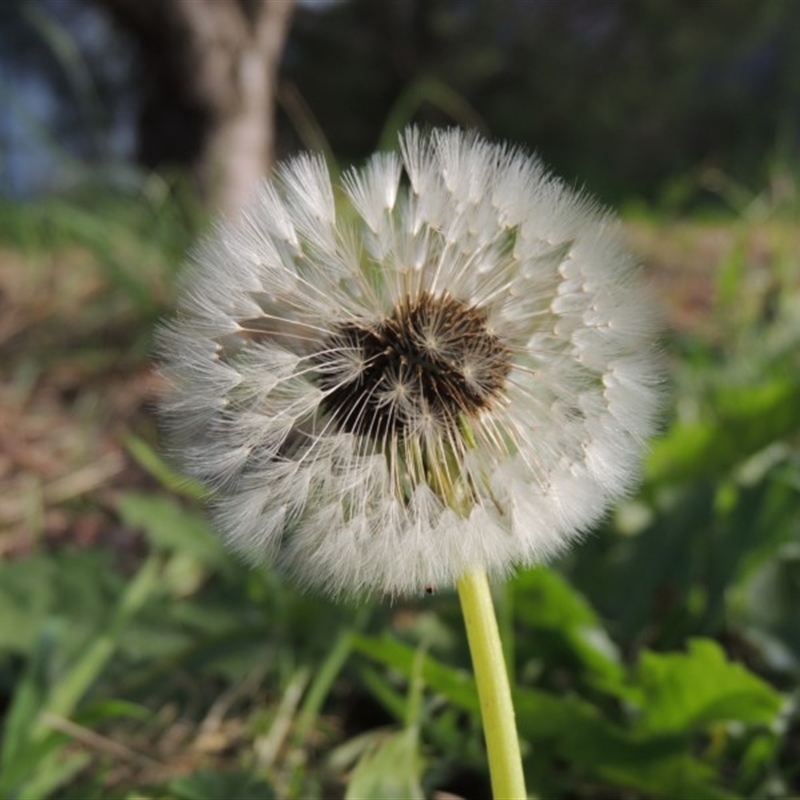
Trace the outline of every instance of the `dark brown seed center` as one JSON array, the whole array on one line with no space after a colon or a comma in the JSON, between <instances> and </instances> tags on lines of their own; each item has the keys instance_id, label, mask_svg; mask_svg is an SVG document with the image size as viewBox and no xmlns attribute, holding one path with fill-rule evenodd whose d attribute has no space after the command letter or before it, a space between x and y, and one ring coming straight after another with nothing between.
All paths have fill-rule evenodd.
<instances>
[{"instance_id":1,"label":"dark brown seed center","mask_svg":"<svg viewBox=\"0 0 800 800\"><path fill-rule=\"evenodd\" d=\"M488 330L485 312L446 295L435 297L427 292L413 298L405 298L388 317L377 323L344 322L335 328L315 358L321 387L326 393L325 406L341 428L379 441L390 435L405 435L430 419L451 430L457 427L459 416L477 416L501 396L510 367L509 352L502 340Z\"/></svg>"}]
</instances>

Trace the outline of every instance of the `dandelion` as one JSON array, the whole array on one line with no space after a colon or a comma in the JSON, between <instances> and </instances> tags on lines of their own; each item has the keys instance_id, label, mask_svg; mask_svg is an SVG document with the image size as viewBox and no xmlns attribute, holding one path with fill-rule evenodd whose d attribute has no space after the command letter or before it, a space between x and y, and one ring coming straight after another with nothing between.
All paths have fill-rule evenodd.
<instances>
[{"instance_id":1,"label":"dandelion","mask_svg":"<svg viewBox=\"0 0 800 800\"><path fill-rule=\"evenodd\" d=\"M344 177L340 203L322 159L303 155L279 169L238 223L223 225L196 253L175 320L162 335L163 370L172 388L165 404L175 450L186 472L208 484L215 494L215 521L231 546L255 561L276 561L303 583L336 596L371 590L391 595L418 594L428 585L448 586L472 568L497 576L555 554L587 529L630 486L653 419L656 379L651 316L613 218L551 176L530 155L453 130L424 137L412 129L402 138L402 157L381 154Z\"/></svg>"},{"instance_id":2,"label":"dandelion","mask_svg":"<svg viewBox=\"0 0 800 800\"><path fill-rule=\"evenodd\" d=\"M174 320L161 334L162 370L170 386L164 405L173 448L186 472L206 483L213 492L214 522L232 547L253 561L278 563L306 586L337 596L376 592L394 597L458 584L466 610L466 576L506 576L513 568L550 558L590 528L633 483L657 405L659 372L653 344L654 319L613 217L548 173L537 159L520 150L454 130L423 135L412 128L401 137L401 154L378 154L334 188L323 160L306 154L281 166L237 222L224 223L195 254Z\"/></svg>"}]
</instances>

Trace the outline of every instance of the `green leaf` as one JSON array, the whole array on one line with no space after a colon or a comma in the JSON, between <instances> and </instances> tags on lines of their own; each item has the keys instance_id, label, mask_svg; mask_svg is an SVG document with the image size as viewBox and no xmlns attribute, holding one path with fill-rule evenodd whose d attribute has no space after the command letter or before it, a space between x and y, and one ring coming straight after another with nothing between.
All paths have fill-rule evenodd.
<instances>
[{"instance_id":1,"label":"green leaf","mask_svg":"<svg viewBox=\"0 0 800 800\"><path fill-rule=\"evenodd\" d=\"M0 797L18 797L27 800L43 799L65 784L86 765L89 759L88 754L64 752L69 741L62 734L53 732L42 725L42 716L48 709L52 690L49 681L54 668L53 662L60 630L54 622L41 632L32 657L22 678L18 683L5 723L0 762Z\"/></svg>"},{"instance_id":2,"label":"green leaf","mask_svg":"<svg viewBox=\"0 0 800 800\"><path fill-rule=\"evenodd\" d=\"M767 663L780 672L796 675L800 664L800 626L798 622L798 609L800 605L800 582L797 577L800 572L800 555L796 544L786 546L776 558L766 563L754 575L750 576L742 589L745 620L748 626L748 636L759 644L761 652Z\"/></svg>"},{"instance_id":3,"label":"green leaf","mask_svg":"<svg viewBox=\"0 0 800 800\"><path fill-rule=\"evenodd\" d=\"M201 516L182 507L172 499L130 492L122 494L118 501L117 510L123 522L129 526L142 529L155 547L171 551L178 551L191 555L199 564L216 569L229 569L232 563L219 539L210 530L206 522Z\"/></svg>"},{"instance_id":4,"label":"green leaf","mask_svg":"<svg viewBox=\"0 0 800 800\"><path fill-rule=\"evenodd\" d=\"M130 434L123 439L127 451L139 465L155 478L165 487L174 492L182 494L192 499L201 500L208 496L208 491L200 484L174 471L145 440Z\"/></svg>"},{"instance_id":5,"label":"green leaf","mask_svg":"<svg viewBox=\"0 0 800 800\"><path fill-rule=\"evenodd\" d=\"M199 770L188 775L173 779L167 787L177 800L220 800L225 797L234 800L276 800L277 796L269 784L241 770Z\"/></svg>"},{"instance_id":6,"label":"green leaf","mask_svg":"<svg viewBox=\"0 0 800 800\"><path fill-rule=\"evenodd\" d=\"M107 631L97 636L64 675L51 689L47 703L47 711L58 716L69 717L73 714L78 704L106 666L116 650L123 631L126 625L141 608L157 587L159 562L151 556L142 566L126 588L118 603L110 626ZM35 734L44 732L46 728L40 724L34 730Z\"/></svg>"},{"instance_id":7,"label":"green leaf","mask_svg":"<svg viewBox=\"0 0 800 800\"><path fill-rule=\"evenodd\" d=\"M124 582L111 568L111 556L109 552L62 550L56 553L35 553L23 559L0 564L0 648L28 655L36 645L39 635L50 619L68 620L70 635L68 641L60 640L59 645L70 652L77 652L94 633L99 625L103 626Z\"/></svg>"},{"instance_id":8,"label":"green leaf","mask_svg":"<svg viewBox=\"0 0 800 800\"><path fill-rule=\"evenodd\" d=\"M516 621L535 631L525 638L531 640L531 647L535 649L537 644L537 631L547 630L549 641L556 637L561 643L561 649L569 651L577 662L583 666L588 681L598 686L616 686L623 681L625 673L616 648L603 627L598 616L588 603L564 578L554 571L544 567L538 567L520 573L511 584L514 595L514 602ZM550 661L554 660L555 652L546 652L545 656Z\"/></svg>"},{"instance_id":9,"label":"green leaf","mask_svg":"<svg viewBox=\"0 0 800 800\"><path fill-rule=\"evenodd\" d=\"M3 791L2 797L14 797L26 800L48 800L56 790L66 786L92 760L89 753L64 753L66 744L60 736L59 742L46 753L36 757L29 772L29 778L8 794Z\"/></svg>"},{"instance_id":10,"label":"green leaf","mask_svg":"<svg viewBox=\"0 0 800 800\"><path fill-rule=\"evenodd\" d=\"M628 641L634 640L658 618L660 626L674 625L689 613L689 596L697 570L697 548L703 544L702 533L715 524L715 487L706 482L696 482L672 493L670 506L656 517L652 525L636 536L622 542L621 553L605 554L606 560L602 571L597 570L588 548L584 548L588 555L579 554L582 563L581 584L596 582L591 593L595 601L614 622L616 635Z\"/></svg>"},{"instance_id":11,"label":"green leaf","mask_svg":"<svg viewBox=\"0 0 800 800\"><path fill-rule=\"evenodd\" d=\"M152 710L140 704L122 699L101 699L93 702L80 712L80 724L86 727L94 727L110 720L128 719L139 720L148 720L155 714Z\"/></svg>"},{"instance_id":12,"label":"green leaf","mask_svg":"<svg viewBox=\"0 0 800 800\"><path fill-rule=\"evenodd\" d=\"M476 714L480 713L474 678L470 673L448 667L426 655L422 668L422 675L426 685L466 710ZM373 638L361 636L353 636L354 649L387 666L396 669L409 680L414 676L417 651L411 647L389 637Z\"/></svg>"},{"instance_id":13,"label":"green leaf","mask_svg":"<svg viewBox=\"0 0 800 800\"><path fill-rule=\"evenodd\" d=\"M51 624L41 634L22 678L18 681L10 707L6 715L0 760L0 788L8 789L5 782L12 769L19 772L19 765L26 757L25 751L31 747L31 731L46 702L48 689L47 678L57 632Z\"/></svg>"},{"instance_id":14,"label":"green leaf","mask_svg":"<svg viewBox=\"0 0 800 800\"><path fill-rule=\"evenodd\" d=\"M6 722L2 754L0 758L0 795L36 798L49 796L51 792L68 782L87 762L88 756L63 753L67 742L64 736L53 731L48 723L48 715L66 718L73 716L83 698L98 679L116 650L119 639L128 622L148 599L157 581L158 572L156 560L152 558L145 562L119 599L109 622L105 623L105 629L93 638L88 646L79 650L66 669L60 668L55 655L68 629L57 620L52 620L41 634L25 675L18 685Z\"/></svg>"},{"instance_id":15,"label":"green leaf","mask_svg":"<svg viewBox=\"0 0 800 800\"><path fill-rule=\"evenodd\" d=\"M686 733L703 731L716 724L731 722L768 725L774 722L783 704L781 695L741 665L728 661L724 650L715 641L700 639L690 640L687 653L663 654L643 652L636 671L636 679L639 692L638 704L643 711L635 728L642 733Z\"/></svg>"},{"instance_id":16,"label":"green leaf","mask_svg":"<svg viewBox=\"0 0 800 800\"><path fill-rule=\"evenodd\" d=\"M720 311L727 316L734 312L741 312L743 292L743 286L747 273L748 264L747 241L741 234L725 260L720 264L717 270L716 288L717 300Z\"/></svg>"},{"instance_id":17,"label":"green leaf","mask_svg":"<svg viewBox=\"0 0 800 800\"><path fill-rule=\"evenodd\" d=\"M654 483L686 483L707 477L715 477L725 473L744 459L775 441L791 435L800 430L800 384L795 377L786 378L782 376L753 387L727 387L715 400L714 419L698 422L680 422L673 426L666 436L654 443L646 469L648 482Z\"/></svg>"},{"instance_id":18,"label":"green leaf","mask_svg":"<svg viewBox=\"0 0 800 800\"><path fill-rule=\"evenodd\" d=\"M369 666L364 666L359 671L359 676L362 684L385 709L399 721L405 719L407 701L406 696L401 692L379 671Z\"/></svg>"},{"instance_id":19,"label":"green leaf","mask_svg":"<svg viewBox=\"0 0 800 800\"><path fill-rule=\"evenodd\" d=\"M715 770L691 757L684 739L679 736L635 736L604 717L600 710L575 695L559 696L531 689L518 689L513 693L520 736L534 743L534 752L541 756L564 760L576 767L588 768L598 779L669 800L695 800L700 797L710 800L722 800L732 796L715 784Z\"/></svg>"},{"instance_id":20,"label":"green leaf","mask_svg":"<svg viewBox=\"0 0 800 800\"><path fill-rule=\"evenodd\" d=\"M366 797L372 800L424 800L425 796L421 784L422 760L419 753L418 735L416 726L410 726L402 731L386 735L383 731L373 734L353 773L345 794L345 800L361 800Z\"/></svg>"},{"instance_id":21,"label":"green leaf","mask_svg":"<svg viewBox=\"0 0 800 800\"><path fill-rule=\"evenodd\" d=\"M714 770L690 756L684 737L675 735L635 736L606 719L598 709L575 695L559 696L534 689L517 687L513 692L518 727L521 738L531 741L536 759L560 760L589 770L599 779L647 793L666 800L729 800L734 796L716 785ZM427 655L422 666L422 674L428 687L446 697L449 701L479 718L479 709L474 679L471 674L444 665ZM417 651L405 644L385 637L378 639L354 637L355 649L397 671L410 680L414 674Z\"/></svg>"},{"instance_id":22,"label":"green leaf","mask_svg":"<svg viewBox=\"0 0 800 800\"><path fill-rule=\"evenodd\" d=\"M794 539L800 523L800 506L797 489L784 483L780 476L780 470L774 470L753 486L731 489L732 507L725 513L718 513L716 523L706 532L707 562L704 578L706 599L701 625L695 627L694 632L712 635L721 630L730 611L737 606L741 607L747 578L755 574L762 565L777 560L782 547Z\"/></svg>"},{"instance_id":23,"label":"green leaf","mask_svg":"<svg viewBox=\"0 0 800 800\"><path fill-rule=\"evenodd\" d=\"M586 600L560 575L547 567L535 567L519 573L510 584L516 595L516 610L526 623L550 627L565 627L596 626L600 624L599 617Z\"/></svg>"}]
</instances>

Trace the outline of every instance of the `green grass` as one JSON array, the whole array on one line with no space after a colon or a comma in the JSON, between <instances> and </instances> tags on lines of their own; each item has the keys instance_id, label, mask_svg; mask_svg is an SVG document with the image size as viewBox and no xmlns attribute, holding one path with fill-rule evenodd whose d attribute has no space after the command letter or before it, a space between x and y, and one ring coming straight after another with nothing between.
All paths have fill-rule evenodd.
<instances>
[{"instance_id":1,"label":"green grass","mask_svg":"<svg viewBox=\"0 0 800 800\"><path fill-rule=\"evenodd\" d=\"M13 556L0 566L0 693L5 707L0 762L1 798L174 798L425 797L443 789L468 797L488 796L488 780L468 650L455 595L446 592L399 605L338 605L300 594L273 571L248 569L225 553L201 515L201 489L182 482L161 459L151 411L156 389L146 360L153 323L170 303L172 280L202 219L168 187L156 180L133 194L72 197L0 209L0 280L12 325L0 337L8 425L22 437L0 473L0 495L19 494L20 504L0 507L0 545ZM640 493L619 506L603 527L557 565L522 572L497 594L512 666L528 786L542 798L778 798L800 793L798 694L800 671L800 363L800 295L793 227L780 219L670 220L651 212L631 222L631 232L678 324L666 343L673 384L665 431L652 448ZM113 451L121 469L82 484L63 482ZM702 288L703 306L682 317L692 281Z\"/></svg>"}]
</instances>

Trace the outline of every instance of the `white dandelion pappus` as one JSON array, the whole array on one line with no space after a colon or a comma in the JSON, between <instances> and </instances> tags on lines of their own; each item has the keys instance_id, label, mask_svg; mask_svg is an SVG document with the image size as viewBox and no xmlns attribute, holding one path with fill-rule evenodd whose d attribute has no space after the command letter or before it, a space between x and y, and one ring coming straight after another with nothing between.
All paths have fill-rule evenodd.
<instances>
[{"instance_id":1,"label":"white dandelion pappus","mask_svg":"<svg viewBox=\"0 0 800 800\"><path fill-rule=\"evenodd\" d=\"M222 224L194 255L174 320L160 332L161 369L169 385L163 406L171 444L184 470L213 489L214 521L231 546L254 561L279 563L302 583L336 596L375 591L395 596L452 584L470 569L499 575L552 556L589 528L632 484L657 409L659 377L653 316L614 218L549 174L533 156L456 130L423 135L411 128L401 138L401 155L383 154L347 174L335 191L322 158L304 155L281 166L237 222Z\"/></svg>"}]
</instances>

